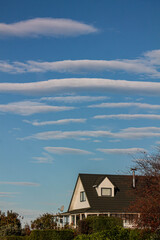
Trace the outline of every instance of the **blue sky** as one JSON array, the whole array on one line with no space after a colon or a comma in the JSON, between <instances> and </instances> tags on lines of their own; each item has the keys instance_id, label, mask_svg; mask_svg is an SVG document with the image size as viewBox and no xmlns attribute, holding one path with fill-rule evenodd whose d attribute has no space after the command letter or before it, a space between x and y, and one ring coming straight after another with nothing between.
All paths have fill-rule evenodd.
<instances>
[{"instance_id":1,"label":"blue sky","mask_svg":"<svg viewBox=\"0 0 160 240\"><path fill-rule=\"evenodd\" d=\"M160 106L159 102L160 98L160 33L159 29L160 17L159 13L160 5L159 0L126 1L110 0L92 1L66 1L62 0L56 1L17 1L1 0L0 19L0 157L1 161L0 176L0 208L4 211L12 209L24 216L24 222L28 221L43 213L56 213L62 205L67 209L78 173L92 173L127 174L132 164L133 156L139 156L140 152L149 152L160 143Z\"/></svg>"}]
</instances>

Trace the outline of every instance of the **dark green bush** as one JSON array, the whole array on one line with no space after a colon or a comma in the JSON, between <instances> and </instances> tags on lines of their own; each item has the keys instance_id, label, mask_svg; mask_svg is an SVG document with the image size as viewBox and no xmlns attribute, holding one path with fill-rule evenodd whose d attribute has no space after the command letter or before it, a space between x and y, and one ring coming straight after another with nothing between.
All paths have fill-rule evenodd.
<instances>
[{"instance_id":1,"label":"dark green bush","mask_svg":"<svg viewBox=\"0 0 160 240\"><path fill-rule=\"evenodd\" d=\"M98 217L94 217L93 220L92 224L93 232L94 233L99 232L105 230L114 228L116 226L121 226L122 228L123 224L122 219L113 217L109 217L102 216Z\"/></svg>"},{"instance_id":2,"label":"dark green bush","mask_svg":"<svg viewBox=\"0 0 160 240\"><path fill-rule=\"evenodd\" d=\"M82 235L78 235L75 239L74 237L74 240L90 240L90 236L92 235L83 234Z\"/></svg>"},{"instance_id":3,"label":"dark green bush","mask_svg":"<svg viewBox=\"0 0 160 240\"><path fill-rule=\"evenodd\" d=\"M89 217L78 222L78 233L81 234L90 234L98 232L109 229L111 229L116 226L122 226L123 224L122 219L113 217L97 216L93 216L95 217Z\"/></svg>"},{"instance_id":4,"label":"dark green bush","mask_svg":"<svg viewBox=\"0 0 160 240\"><path fill-rule=\"evenodd\" d=\"M7 236L3 237L0 237L0 240L28 240L30 239L26 236Z\"/></svg>"},{"instance_id":5,"label":"dark green bush","mask_svg":"<svg viewBox=\"0 0 160 240\"><path fill-rule=\"evenodd\" d=\"M74 239L74 232L71 230L36 230L32 231L28 239L26 240L70 240Z\"/></svg>"}]
</instances>

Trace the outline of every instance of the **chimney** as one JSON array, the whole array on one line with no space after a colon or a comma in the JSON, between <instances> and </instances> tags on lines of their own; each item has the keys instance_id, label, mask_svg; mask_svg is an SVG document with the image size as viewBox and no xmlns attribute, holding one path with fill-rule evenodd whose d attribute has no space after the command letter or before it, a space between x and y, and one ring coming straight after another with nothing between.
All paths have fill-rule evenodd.
<instances>
[{"instance_id":1,"label":"chimney","mask_svg":"<svg viewBox=\"0 0 160 240\"><path fill-rule=\"evenodd\" d=\"M135 171L138 169L134 168L131 168L131 170L133 173L133 183L132 187L135 188L136 187L135 180Z\"/></svg>"}]
</instances>

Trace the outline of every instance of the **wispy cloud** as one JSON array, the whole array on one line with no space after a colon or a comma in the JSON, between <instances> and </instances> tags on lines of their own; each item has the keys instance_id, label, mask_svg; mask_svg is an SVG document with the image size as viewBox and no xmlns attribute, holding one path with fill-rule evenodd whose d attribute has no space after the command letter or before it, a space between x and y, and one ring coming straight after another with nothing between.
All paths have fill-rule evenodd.
<instances>
[{"instance_id":1,"label":"wispy cloud","mask_svg":"<svg viewBox=\"0 0 160 240\"><path fill-rule=\"evenodd\" d=\"M101 161L105 159L103 158L91 158L88 160L97 161Z\"/></svg>"},{"instance_id":2,"label":"wispy cloud","mask_svg":"<svg viewBox=\"0 0 160 240\"><path fill-rule=\"evenodd\" d=\"M29 60L25 62L18 62L0 61L0 71L11 73L39 72L44 72L51 71L60 72L81 73L93 71L123 71L136 74L145 75L155 78L159 78L160 76L159 68L160 56L160 49L146 52L141 56L135 59L130 60L130 59L101 60L91 60L87 59L79 60L67 60L52 62L44 62ZM47 19L34 19L17 23L11 24L0 24L0 35L6 35L21 36L31 36L33 37L42 35L57 36L63 36L61 35L70 36L75 35L86 34L99 31L95 27L81 23L72 20L62 19ZM71 28L74 31L70 31ZM67 28L64 26L67 25Z\"/></svg>"},{"instance_id":3,"label":"wispy cloud","mask_svg":"<svg viewBox=\"0 0 160 240\"><path fill-rule=\"evenodd\" d=\"M159 120L160 119L160 115L152 114L118 114L114 115L97 115L92 118L97 119L121 119L125 120L140 119L153 119L157 120L155 119Z\"/></svg>"},{"instance_id":4,"label":"wispy cloud","mask_svg":"<svg viewBox=\"0 0 160 240\"><path fill-rule=\"evenodd\" d=\"M4 181L0 181L0 185L9 185L24 186L32 186L36 187L40 185L38 183L30 182L12 182Z\"/></svg>"},{"instance_id":5,"label":"wispy cloud","mask_svg":"<svg viewBox=\"0 0 160 240\"><path fill-rule=\"evenodd\" d=\"M57 37L61 37L65 36L67 37L71 36L75 36L93 33L98 32L98 29L91 25L90 25L76 21L70 19L56 18L33 18L35 19L31 19L14 23L7 24L5 23L0 23L0 37L4 36L25 37L33 37L44 36Z\"/></svg>"},{"instance_id":6,"label":"wispy cloud","mask_svg":"<svg viewBox=\"0 0 160 240\"><path fill-rule=\"evenodd\" d=\"M6 104L0 104L0 112L9 113L17 114L25 116L37 113L55 112L60 111L64 111L74 109L74 107L59 106L55 106L47 105L43 103L30 101L23 101L21 102L13 102Z\"/></svg>"},{"instance_id":7,"label":"wispy cloud","mask_svg":"<svg viewBox=\"0 0 160 240\"><path fill-rule=\"evenodd\" d=\"M42 164L49 163L49 164L53 163L53 157L52 157L48 154L44 152L43 151L42 156L38 157L33 157L31 158L35 160L31 162L36 163Z\"/></svg>"},{"instance_id":8,"label":"wispy cloud","mask_svg":"<svg viewBox=\"0 0 160 240\"><path fill-rule=\"evenodd\" d=\"M62 96L60 97L42 97L41 100L54 101L60 102L71 103L79 103L86 102L99 101L104 100L109 98L110 97L102 96Z\"/></svg>"},{"instance_id":9,"label":"wispy cloud","mask_svg":"<svg viewBox=\"0 0 160 240\"><path fill-rule=\"evenodd\" d=\"M17 194L19 193L16 192L0 192L0 198L12 198L13 197Z\"/></svg>"},{"instance_id":10,"label":"wispy cloud","mask_svg":"<svg viewBox=\"0 0 160 240\"><path fill-rule=\"evenodd\" d=\"M100 148L96 150L107 154L133 154L140 153L144 152L143 153L147 151L143 148L133 148L119 149L103 149Z\"/></svg>"},{"instance_id":11,"label":"wispy cloud","mask_svg":"<svg viewBox=\"0 0 160 240\"><path fill-rule=\"evenodd\" d=\"M33 125L34 126L38 126L53 125L60 125L72 123L82 123L86 122L86 119L59 119L61 120L51 121L44 121L42 122L34 121L22 120L25 122Z\"/></svg>"},{"instance_id":12,"label":"wispy cloud","mask_svg":"<svg viewBox=\"0 0 160 240\"><path fill-rule=\"evenodd\" d=\"M110 102L106 102L108 103L104 103L96 104L88 106L90 108L120 108L135 107L143 109L151 109L153 110L160 109L160 105L155 105L146 103L134 102L118 102L114 103Z\"/></svg>"},{"instance_id":13,"label":"wispy cloud","mask_svg":"<svg viewBox=\"0 0 160 240\"><path fill-rule=\"evenodd\" d=\"M35 82L25 83L0 83L0 92L3 93L15 93L32 95L39 94L43 94L60 92L71 91L78 91L78 92L83 90L96 91L102 91L108 93L120 93L148 95L155 95L159 96L160 94L160 83L158 82L131 81L121 80L114 80L98 78L66 78L64 79L53 79L46 81Z\"/></svg>"},{"instance_id":14,"label":"wispy cloud","mask_svg":"<svg viewBox=\"0 0 160 240\"><path fill-rule=\"evenodd\" d=\"M93 137L95 138L100 137L111 136L111 133L108 131L87 131L89 130L84 131L78 130L80 131L50 131L37 133L27 137L21 139L19 140L32 139L44 140L59 139L73 139L84 140L83 138Z\"/></svg>"},{"instance_id":15,"label":"wispy cloud","mask_svg":"<svg viewBox=\"0 0 160 240\"><path fill-rule=\"evenodd\" d=\"M85 150L73 148L59 147L45 147L44 149L48 152L56 154L92 154L94 153Z\"/></svg>"},{"instance_id":16,"label":"wispy cloud","mask_svg":"<svg viewBox=\"0 0 160 240\"><path fill-rule=\"evenodd\" d=\"M154 137L160 137L160 128L158 127L143 127L139 128L134 127L130 127L130 128L123 129L117 132L105 131L100 130L94 131L87 131L89 130L84 131L78 130L80 131L50 131L37 133L26 137L18 139L21 140L33 139L44 140L50 140L54 139L58 140L63 139L67 139L86 140L91 140L87 138L98 138L102 137L109 138L109 140L113 138L116 138L116 141L120 139L138 139Z\"/></svg>"}]
</instances>

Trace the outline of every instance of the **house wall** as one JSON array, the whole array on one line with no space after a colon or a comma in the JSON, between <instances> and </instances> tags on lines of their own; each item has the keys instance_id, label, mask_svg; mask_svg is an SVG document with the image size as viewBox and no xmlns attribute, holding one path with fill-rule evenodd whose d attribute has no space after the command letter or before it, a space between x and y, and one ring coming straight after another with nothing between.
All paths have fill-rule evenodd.
<instances>
[{"instance_id":1,"label":"house wall","mask_svg":"<svg viewBox=\"0 0 160 240\"><path fill-rule=\"evenodd\" d=\"M86 195L86 201L81 202L80 199L80 192L84 191L84 189L81 181L79 177L77 183L76 187L72 200L69 211L71 211L77 209L89 208L90 206L88 200Z\"/></svg>"},{"instance_id":2,"label":"house wall","mask_svg":"<svg viewBox=\"0 0 160 240\"><path fill-rule=\"evenodd\" d=\"M114 197L114 186L107 177L106 177L98 187L96 187L96 189L98 196L101 196L101 188L111 188L112 190L112 197Z\"/></svg>"}]
</instances>

